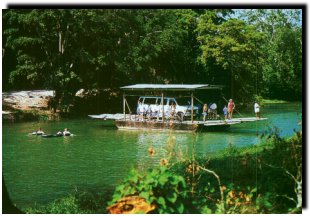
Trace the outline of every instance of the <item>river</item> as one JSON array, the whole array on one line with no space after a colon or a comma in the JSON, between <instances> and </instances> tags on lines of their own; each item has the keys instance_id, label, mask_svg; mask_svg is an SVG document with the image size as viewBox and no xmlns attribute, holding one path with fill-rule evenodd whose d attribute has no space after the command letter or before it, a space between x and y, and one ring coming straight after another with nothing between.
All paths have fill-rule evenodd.
<instances>
[{"instance_id":1,"label":"river","mask_svg":"<svg viewBox=\"0 0 310 216\"><path fill-rule=\"evenodd\" d=\"M261 134L271 128L276 127L280 129L280 135L284 137L292 135L295 129L300 129L302 103L288 103L284 104L270 104L262 107L262 117L268 117L267 121L251 122L232 126L227 132L193 133L137 131L120 131L111 126L111 122L107 121L88 119L65 120L54 122L35 122L3 124L2 131L2 172L11 199L19 208L23 208L40 204L45 204L55 199L66 196L75 189L82 190L91 188L100 191L107 187L111 188L121 182L132 167L142 170L159 164L162 158L178 160L194 156L209 156L230 146L242 147L260 144L260 137L256 134ZM67 127L75 135L70 137L44 138L31 135L28 133L35 131L39 126L47 133L54 133ZM149 155L148 151L149 147L155 150L154 155ZM250 113L246 113L242 116L254 116Z\"/></svg>"}]
</instances>

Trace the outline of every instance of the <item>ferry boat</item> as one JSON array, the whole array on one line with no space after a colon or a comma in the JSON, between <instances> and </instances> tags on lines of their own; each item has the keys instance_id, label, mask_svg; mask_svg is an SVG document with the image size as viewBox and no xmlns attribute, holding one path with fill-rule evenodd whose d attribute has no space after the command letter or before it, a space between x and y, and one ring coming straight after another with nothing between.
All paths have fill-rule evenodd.
<instances>
[{"instance_id":1,"label":"ferry boat","mask_svg":"<svg viewBox=\"0 0 310 216\"><path fill-rule=\"evenodd\" d=\"M196 132L220 130L224 130L228 128L232 125L249 122L266 120L268 118L258 118L254 117L242 118L236 118L224 120L218 118L216 114L213 119L209 119L205 121L201 121L195 120L195 116L199 113L198 107L194 105L194 99L200 100L194 96L197 92L212 90L222 90L223 87L219 85L199 84L137 84L120 87L123 91L123 113L113 114L89 115L90 118L105 119L111 119L115 121L115 126L121 130L172 130L179 131ZM186 97L190 98L189 104L183 106L170 94L181 94ZM137 107L133 113L127 101L127 97L138 97ZM174 109L170 107L174 105Z\"/></svg>"}]
</instances>

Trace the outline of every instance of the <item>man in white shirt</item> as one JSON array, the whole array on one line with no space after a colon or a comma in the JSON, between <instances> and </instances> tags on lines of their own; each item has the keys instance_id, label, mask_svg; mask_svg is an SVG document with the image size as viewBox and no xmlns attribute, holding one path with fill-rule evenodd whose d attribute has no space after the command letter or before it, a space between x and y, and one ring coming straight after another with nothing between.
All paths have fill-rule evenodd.
<instances>
[{"instance_id":1,"label":"man in white shirt","mask_svg":"<svg viewBox=\"0 0 310 216\"><path fill-rule=\"evenodd\" d=\"M254 106L254 112L255 110L256 118L259 119L260 117L260 108L259 104L255 101Z\"/></svg>"}]
</instances>

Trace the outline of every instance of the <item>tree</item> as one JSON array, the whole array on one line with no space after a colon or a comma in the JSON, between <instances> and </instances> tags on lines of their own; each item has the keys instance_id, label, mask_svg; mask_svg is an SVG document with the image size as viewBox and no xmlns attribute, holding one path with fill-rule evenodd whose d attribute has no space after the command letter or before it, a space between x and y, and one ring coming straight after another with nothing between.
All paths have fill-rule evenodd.
<instances>
[{"instance_id":1,"label":"tree","mask_svg":"<svg viewBox=\"0 0 310 216\"><path fill-rule=\"evenodd\" d=\"M77 36L82 30L77 24L80 17L76 10L9 10L4 13L4 22L5 48L14 52L16 59L16 68L11 68L10 75L10 82L14 84L20 80L28 80L34 87L49 88L55 89L57 98L62 99L67 92L71 92L76 89L76 83L80 82L75 63L82 51L78 45Z\"/></svg>"},{"instance_id":2,"label":"tree","mask_svg":"<svg viewBox=\"0 0 310 216\"><path fill-rule=\"evenodd\" d=\"M17 64L5 64L4 71L13 89L25 89L48 88L56 90L56 98L62 103L66 103L67 98L71 98L74 93L80 88L93 89L103 89L110 95L114 95L119 86L135 82L151 82L155 83L179 81L179 74L183 72L183 66L190 62L194 64L192 53L186 51L191 47L193 40L185 35L189 32L181 28L184 24L181 19L183 11L175 10L132 10L112 9L108 10L8 10L3 14L4 26L4 61L13 56ZM192 40L192 42L184 46L185 40ZM178 64L185 58L184 65ZM193 77L190 73L186 73L188 77ZM30 84L20 81L28 80Z\"/></svg>"},{"instance_id":3,"label":"tree","mask_svg":"<svg viewBox=\"0 0 310 216\"><path fill-rule=\"evenodd\" d=\"M241 11L239 17L245 20L248 24L255 25L258 30L266 35L266 37L261 46L263 53L262 58L264 59L264 63L262 66L262 74L263 84L262 93L265 97L274 98L280 98L288 100L300 100L301 96L302 68L302 39L301 16L301 9L257 9L255 10L245 10Z\"/></svg>"},{"instance_id":4,"label":"tree","mask_svg":"<svg viewBox=\"0 0 310 216\"><path fill-rule=\"evenodd\" d=\"M256 79L258 69L261 59L259 58L260 54L259 48L264 36L262 33L256 31L255 26L247 25L244 21L234 18L217 23L213 20L216 20L216 15L213 13L206 13L200 17L200 18L197 30L199 34L198 39L201 44L202 55L200 56L200 60L206 64L213 63L220 66L222 70L221 72L217 71L223 77L229 77L231 82L226 84L231 88L231 96L243 101L245 101L250 98L248 96L255 94L255 87L257 86ZM230 82L227 79L226 82Z\"/></svg>"},{"instance_id":5,"label":"tree","mask_svg":"<svg viewBox=\"0 0 310 216\"><path fill-rule=\"evenodd\" d=\"M141 9L137 10L125 9L75 10L48 9L42 10L4 10L3 15L3 70L4 90L36 89L40 88L56 90L57 101L67 104L78 89L97 89L111 107L111 100L117 101L119 96L119 86L135 83L202 83L221 84L232 90L232 94L240 103L253 99L253 94L276 98L284 98L292 92L297 100L301 93L301 34L299 10L238 10L232 19L233 10L221 9Z\"/></svg>"}]
</instances>

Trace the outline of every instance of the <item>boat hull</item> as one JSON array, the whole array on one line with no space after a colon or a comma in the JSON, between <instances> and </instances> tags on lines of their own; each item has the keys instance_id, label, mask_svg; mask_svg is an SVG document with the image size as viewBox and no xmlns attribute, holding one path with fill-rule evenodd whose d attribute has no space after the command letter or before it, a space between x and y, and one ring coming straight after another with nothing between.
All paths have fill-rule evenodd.
<instances>
[{"instance_id":1,"label":"boat hull","mask_svg":"<svg viewBox=\"0 0 310 216\"><path fill-rule=\"evenodd\" d=\"M135 130L139 130L143 129L150 130L168 130L187 131L197 131L199 127L199 125L198 124L194 124L188 125L190 124L175 123L167 122L149 121L132 121L116 120L115 122L116 126L118 129Z\"/></svg>"},{"instance_id":2,"label":"boat hull","mask_svg":"<svg viewBox=\"0 0 310 216\"><path fill-rule=\"evenodd\" d=\"M195 122L191 123L187 122L186 123L178 122L172 122L166 121L168 122L150 121L144 121L116 120L115 123L116 127L121 130L172 130L186 132L194 132L207 131L211 131L224 130L230 127L230 125L217 125L207 126L203 124Z\"/></svg>"}]
</instances>

